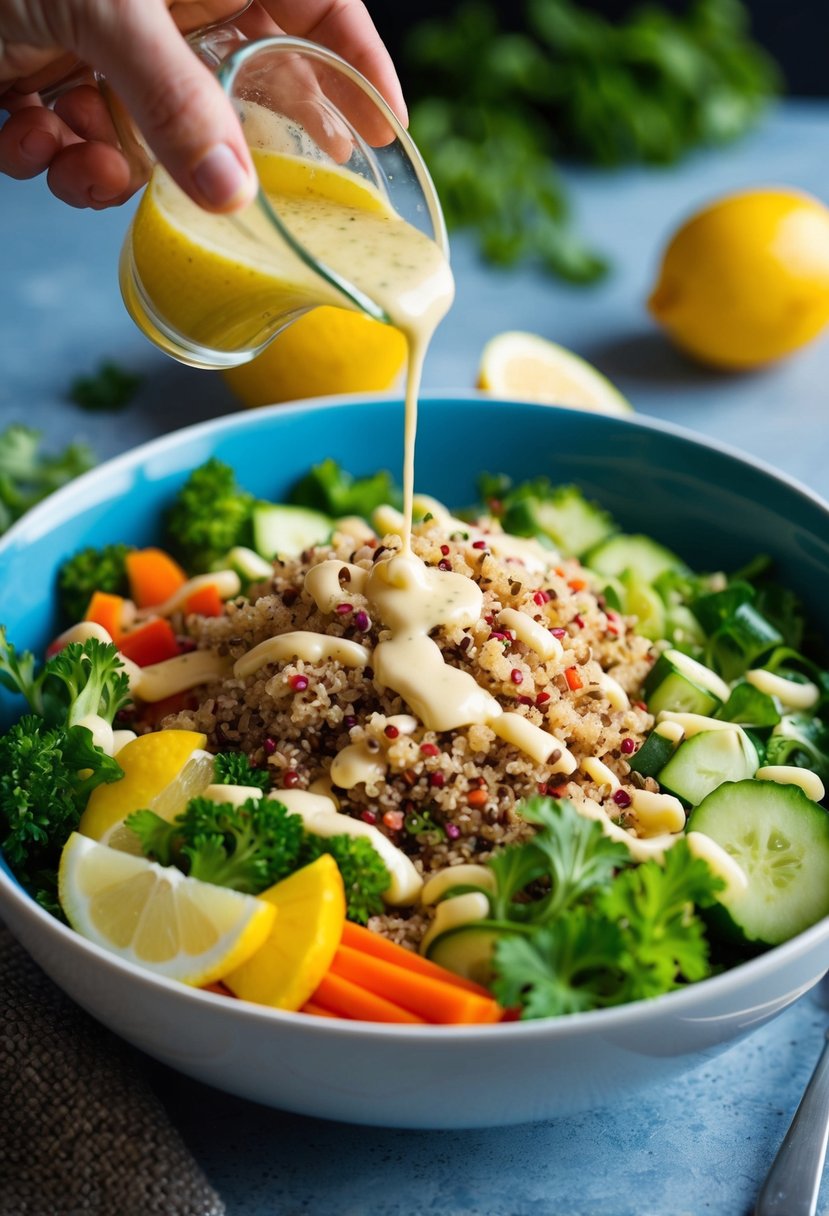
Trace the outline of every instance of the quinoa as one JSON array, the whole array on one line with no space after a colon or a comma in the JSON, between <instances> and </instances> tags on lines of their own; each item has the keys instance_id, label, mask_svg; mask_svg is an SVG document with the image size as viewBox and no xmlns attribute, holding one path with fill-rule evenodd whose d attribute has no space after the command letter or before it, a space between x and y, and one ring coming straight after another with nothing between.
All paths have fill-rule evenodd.
<instances>
[{"instance_id":1,"label":"quinoa","mask_svg":"<svg viewBox=\"0 0 829 1216\"><path fill-rule=\"evenodd\" d=\"M378 685L370 666L356 670L331 659L315 664L296 659L266 665L244 680L232 675L193 692L189 706L162 719L161 726L204 731L212 751L241 750L270 774L274 792L286 788L330 792L332 759L350 744L360 744L376 755L381 776L349 789L332 788L341 811L375 826L405 852L424 877L449 865L486 859L494 848L532 836L534 828L519 815L520 801L538 793L606 806L617 821L624 821L624 796L613 802L609 783L598 784L578 767L569 777L555 771L556 752L542 765L480 723L439 733L419 725L409 734L388 720L412 712L397 694ZM628 762L654 722L637 696L655 656L650 642L636 633L632 621L607 609L593 576L572 558L546 566L528 556L495 555L476 530L474 540L434 519L416 526L411 547L426 564L473 578L483 592L482 616L470 627L444 627L432 634L447 664L466 671L503 706L558 737L579 762L591 756L601 760L629 793L641 786ZM340 575L345 597L330 613L322 613L303 585L308 569L333 558L368 570L378 558L401 546L399 536L356 538L338 531L329 543L275 564L272 581L253 588L250 596L227 603L221 617L188 616L175 624L196 645L235 660L266 639L298 629L359 641L369 649L390 636L364 597L349 588L346 565ZM546 661L497 620L505 608L519 610L560 639L562 654ZM395 909L369 926L407 945L415 945L428 921L423 911ZM606 675L628 695L608 697ZM494 544L499 525L485 520Z\"/></svg>"}]
</instances>

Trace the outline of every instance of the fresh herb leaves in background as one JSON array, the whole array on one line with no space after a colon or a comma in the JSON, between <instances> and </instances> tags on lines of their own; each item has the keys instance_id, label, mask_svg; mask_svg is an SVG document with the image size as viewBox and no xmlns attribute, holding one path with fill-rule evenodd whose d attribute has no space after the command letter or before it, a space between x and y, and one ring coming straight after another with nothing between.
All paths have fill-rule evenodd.
<instances>
[{"instance_id":1,"label":"fresh herb leaves in background","mask_svg":"<svg viewBox=\"0 0 829 1216\"><path fill-rule=\"evenodd\" d=\"M605 271L605 261L585 244L573 227L566 192L552 159L559 153L607 166L632 162L671 163L698 146L721 144L745 134L779 83L774 65L750 39L745 6L738 0L696 0L683 17L652 6L636 11L624 22L612 23L569 0L523 0L515 31L502 30L493 6L484 0L470 0L446 19L424 22L413 31L408 44L413 131L433 174L449 226L475 229L483 255L500 265L533 259L546 270L571 281L591 282Z\"/></svg>"},{"instance_id":2,"label":"fresh herb leaves in background","mask_svg":"<svg viewBox=\"0 0 829 1216\"><path fill-rule=\"evenodd\" d=\"M127 371L110 361L103 362L97 372L91 375L78 377L72 382L69 391L69 400L80 407L90 411L116 411L125 407L133 398L142 378L140 375Z\"/></svg>"},{"instance_id":3,"label":"fresh herb leaves in background","mask_svg":"<svg viewBox=\"0 0 829 1216\"><path fill-rule=\"evenodd\" d=\"M84 445L75 442L57 454L44 454L41 449L42 433L23 425L13 424L0 433L0 535L4 532L30 508L54 491L92 467L94 460L93 453Z\"/></svg>"}]
</instances>

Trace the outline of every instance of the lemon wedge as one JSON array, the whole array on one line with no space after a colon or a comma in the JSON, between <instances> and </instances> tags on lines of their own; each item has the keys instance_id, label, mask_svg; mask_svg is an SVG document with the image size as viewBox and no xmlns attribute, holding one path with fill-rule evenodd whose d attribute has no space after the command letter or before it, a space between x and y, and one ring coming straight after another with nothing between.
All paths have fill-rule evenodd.
<instances>
[{"instance_id":1,"label":"lemon wedge","mask_svg":"<svg viewBox=\"0 0 829 1216\"><path fill-rule=\"evenodd\" d=\"M297 1010L310 998L330 966L342 936L346 907L343 882L336 863L328 854L323 854L315 861L262 893L258 898L276 910L276 918L269 936L260 949L241 965L223 975L223 982L237 997L287 1010Z\"/></svg>"},{"instance_id":2,"label":"lemon wedge","mask_svg":"<svg viewBox=\"0 0 829 1216\"><path fill-rule=\"evenodd\" d=\"M193 985L207 984L237 967L259 950L270 932L277 914L275 905L241 893L187 877L174 867L166 867L110 848L76 832L70 836L61 856L58 879L59 900L69 923L78 933L126 960L164 976Z\"/></svg>"},{"instance_id":3,"label":"lemon wedge","mask_svg":"<svg viewBox=\"0 0 829 1216\"><path fill-rule=\"evenodd\" d=\"M535 334L518 331L510 331L498 335L489 341L484 349L479 367L477 387L499 396L540 403L622 415L632 412L631 405L612 384L585 360L562 347Z\"/></svg>"},{"instance_id":4,"label":"lemon wedge","mask_svg":"<svg viewBox=\"0 0 829 1216\"><path fill-rule=\"evenodd\" d=\"M135 738L119 751L117 759L124 772L124 777L114 783L97 786L91 794L79 823L80 833L99 841L115 824L119 823L132 811L145 808L177 777L194 751L205 747L207 740L203 733L183 730L162 730Z\"/></svg>"},{"instance_id":5,"label":"lemon wedge","mask_svg":"<svg viewBox=\"0 0 829 1216\"><path fill-rule=\"evenodd\" d=\"M184 810L191 799L204 794L214 781L215 771L215 756L197 747L192 753L182 769L160 793L148 803L148 808L169 822ZM99 841L109 847L141 856L142 850L138 837L121 819L106 830Z\"/></svg>"}]
</instances>

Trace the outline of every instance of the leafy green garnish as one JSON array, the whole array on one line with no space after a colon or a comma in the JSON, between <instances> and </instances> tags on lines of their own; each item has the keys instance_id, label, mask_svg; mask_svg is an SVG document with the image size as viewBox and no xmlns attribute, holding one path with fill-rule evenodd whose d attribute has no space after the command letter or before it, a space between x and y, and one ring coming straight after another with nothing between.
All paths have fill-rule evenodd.
<instances>
[{"instance_id":1,"label":"leafy green garnish","mask_svg":"<svg viewBox=\"0 0 829 1216\"><path fill-rule=\"evenodd\" d=\"M118 542L99 549L90 547L78 552L62 564L58 577L58 595L63 614L69 621L78 622L83 618L93 593L97 591L124 596L128 594L129 589L125 560L132 547Z\"/></svg>"},{"instance_id":2,"label":"leafy green garnish","mask_svg":"<svg viewBox=\"0 0 829 1216\"><path fill-rule=\"evenodd\" d=\"M234 546L250 546L252 538L252 513L255 501L253 496L239 486L232 468L214 457L195 469L178 493L166 516L166 532L171 549L190 573L204 573L214 568Z\"/></svg>"},{"instance_id":3,"label":"leafy green garnish","mask_svg":"<svg viewBox=\"0 0 829 1216\"><path fill-rule=\"evenodd\" d=\"M271 788L270 774L266 770L255 768L246 754L241 752L228 752L215 755L214 760L214 783L219 784L259 787L265 793Z\"/></svg>"},{"instance_id":4,"label":"leafy green garnish","mask_svg":"<svg viewBox=\"0 0 829 1216\"><path fill-rule=\"evenodd\" d=\"M85 445L74 443L55 455L42 454L42 433L23 425L13 424L0 433L0 535L4 532L29 509L54 491L91 468L95 458Z\"/></svg>"},{"instance_id":5,"label":"leafy green garnish","mask_svg":"<svg viewBox=\"0 0 829 1216\"><path fill-rule=\"evenodd\" d=\"M772 62L748 37L746 7L737 0L696 0L684 14L675 16L652 4L636 10L625 21L611 22L569 0L525 0L511 16L514 31L502 29L493 3L473 0L457 7L451 16L423 22L412 31L407 50L411 66L412 130L425 155L440 194L449 226L474 229L483 255L501 265L531 259L550 272L573 281L588 282L602 275L606 263L580 239L571 221L567 194L552 159L556 154L574 155L603 166L634 162L672 163L696 147L724 143L743 135L755 121L778 83Z\"/></svg>"},{"instance_id":6,"label":"leafy green garnish","mask_svg":"<svg viewBox=\"0 0 829 1216\"><path fill-rule=\"evenodd\" d=\"M125 407L133 398L142 379L140 375L127 371L111 361L104 361L96 373L86 376L80 376L73 380L69 390L69 400L84 409L91 411L116 411Z\"/></svg>"},{"instance_id":7,"label":"leafy green garnish","mask_svg":"<svg viewBox=\"0 0 829 1216\"><path fill-rule=\"evenodd\" d=\"M383 910L382 894L390 882L389 872L368 840L344 835L323 838L306 831L300 816L289 812L276 798L249 799L239 808L228 803L218 804L204 798L194 798L180 815L168 822L150 810L140 810L127 816L126 825L138 836L145 854L164 865L174 865L193 877L255 895L327 852L334 858L344 881L348 918L363 923Z\"/></svg>"},{"instance_id":8,"label":"leafy green garnish","mask_svg":"<svg viewBox=\"0 0 829 1216\"><path fill-rule=\"evenodd\" d=\"M400 505L402 494L388 471L380 471L364 478L356 478L342 468L331 457L313 467L292 489L288 499L291 504L310 508L336 518L348 515L357 515L368 518L377 507L385 504Z\"/></svg>"}]
</instances>

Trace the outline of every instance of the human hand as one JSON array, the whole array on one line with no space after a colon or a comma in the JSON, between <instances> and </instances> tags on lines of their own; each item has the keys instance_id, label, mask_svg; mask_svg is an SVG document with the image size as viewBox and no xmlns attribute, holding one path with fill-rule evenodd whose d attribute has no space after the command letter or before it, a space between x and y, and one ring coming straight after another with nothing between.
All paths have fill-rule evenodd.
<instances>
[{"instance_id":1,"label":"human hand","mask_svg":"<svg viewBox=\"0 0 829 1216\"><path fill-rule=\"evenodd\" d=\"M123 102L153 153L186 192L208 210L229 211L249 201L257 188L250 155L231 104L207 68L191 52L181 34L238 13L240 0L0 0L0 107L11 114L0 132L0 171L21 180L46 172L50 190L70 205L98 209L125 201L143 181L119 148L112 117L91 75L62 94L50 110L39 96L81 63L102 73ZM394 68L362 0L262 0L251 5L234 23L252 39L283 32L309 38L338 52L373 82L405 123L406 110Z\"/></svg>"}]
</instances>

